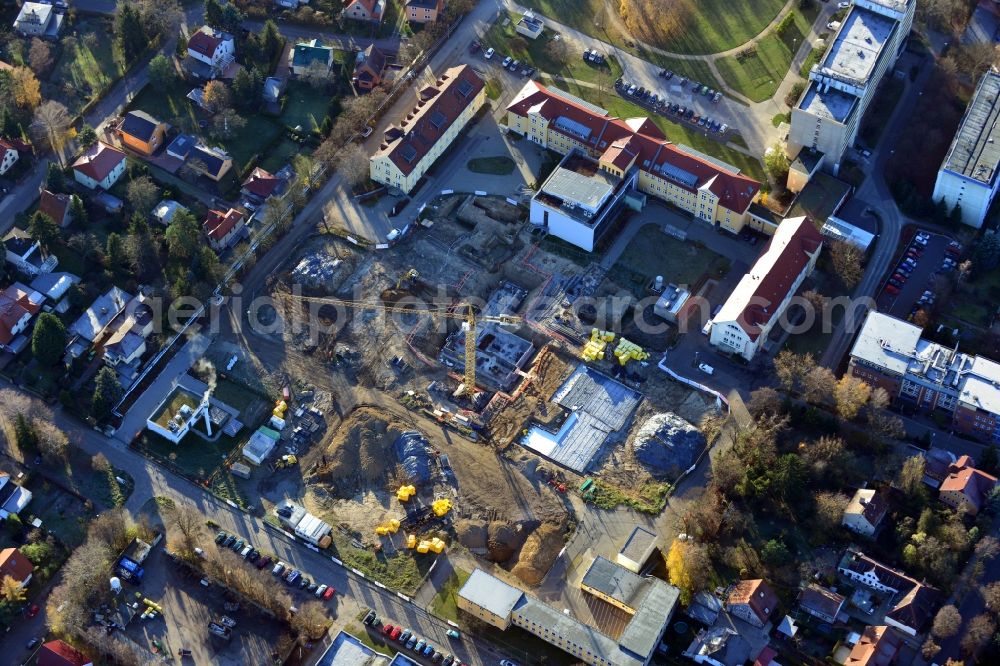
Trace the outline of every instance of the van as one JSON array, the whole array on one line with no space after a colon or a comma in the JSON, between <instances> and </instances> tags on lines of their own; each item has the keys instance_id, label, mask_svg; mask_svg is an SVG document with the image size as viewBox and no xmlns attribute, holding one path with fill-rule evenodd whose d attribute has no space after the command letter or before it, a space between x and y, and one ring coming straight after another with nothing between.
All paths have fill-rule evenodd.
<instances>
[{"instance_id":1,"label":"van","mask_svg":"<svg viewBox=\"0 0 1000 666\"><path fill-rule=\"evenodd\" d=\"M708 336L710 335L711 329L713 324L713 320L709 318L706 322L701 331L703 335Z\"/></svg>"}]
</instances>

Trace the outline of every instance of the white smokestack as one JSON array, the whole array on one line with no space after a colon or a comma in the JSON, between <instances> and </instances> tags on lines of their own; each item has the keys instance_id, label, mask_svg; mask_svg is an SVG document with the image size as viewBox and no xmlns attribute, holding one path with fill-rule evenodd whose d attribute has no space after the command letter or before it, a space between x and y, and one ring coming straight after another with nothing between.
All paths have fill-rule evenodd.
<instances>
[{"instance_id":1,"label":"white smokestack","mask_svg":"<svg viewBox=\"0 0 1000 666\"><path fill-rule=\"evenodd\" d=\"M210 416L210 408L208 394L206 394L202 401L201 408L202 408L205 421L205 425L208 436L212 436L212 428Z\"/></svg>"}]
</instances>

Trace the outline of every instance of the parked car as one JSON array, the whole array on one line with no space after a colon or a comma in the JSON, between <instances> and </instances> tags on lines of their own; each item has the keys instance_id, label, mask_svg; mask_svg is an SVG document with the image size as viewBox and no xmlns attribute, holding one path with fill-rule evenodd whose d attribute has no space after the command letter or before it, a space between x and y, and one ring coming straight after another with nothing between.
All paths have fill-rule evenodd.
<instances>
[{"instance_id":1,"label":"parked car","mask_svg":"<svg viewBox=\"0 0 1000 666\"><path fill-rule=\"evenodd\" d=\"M713 97L712 100L713 103L717 103L721 100L722 94L720 91L717 91Z\"/></svg>"},{"instance_id":2,"label":"parked car","mask_svg":"<svg viewBox=\"0 0 1000 666\"><path fill-rule=\"evenodd\" d=\"M469 49L469 53L472 54L476 53L481 47L480 43L474 40L470 44Z\"/></svg>"},{"instance_id":3,"label":"parked car","mask_svg":"<svg viewBox=\"0 0 1000 666\"><path fill-rule=\"evenodd\" d=\"M637 92L637 88L635 84L631 84L627 90L627 94L630 96L634 96Z\"/></svg>"},{"instance_id":4,"label":"parked car","mask_svg":"<svg viewBox=\"0 0 1000 666\"><path fill-rule=\"evenodd\" d=\"M416 636L411 636L406 643L405 646L408 649L413 649L415 648L415 644L417 640Z\"/></svg>"},{"instance_id":5,"label":"parked car","mask_svg":"<svg viewBox=\"0 0 1000 666\"><path fill-rule=\"evenodd\" d=\"M426 645L426 640L421 637L416 643L413 649L417 652L421 653Z\"/></svg>"},{"instance_id":6,"label":"parked car","mask_svg":"<svg viewBox=\"0 0 1000 666\"><path fill-rule=\"evenodd\" d=\"M436 664L441 663L444 655L438 651L434 651L432 656L431 661Z\"/></svg>"},{"instance_id":7,"label":"parked car","mask_svg":"<svg viewBox=\"0 0 1000 666\"><path fill-rule=\"evenodd\" d=\"M221 544L227 537L227 533L224 531L219 531L215 537L215 541L217 544Z\"/></svg>"},{"instance_id":8,"label":"parked car","mask_svg":"<svg viewBox=\"0 0 1000 666\"><path fill-rule=\"evenodd\" d=\"M435 652L434 647L430 644L429 643L424 647L423 652L424 657L429 657Z\"/></svg>"},{"instance_id":9,"label":"parked car","mask_svg":"<svg viewBox=\"0 0 1000 666\"><path fill-rule=\"evenodd\" d=\"M231 548L234 543L236 543L237 539L234 535L228 535L222 544L224 548Z\"/></svg>"},{"instance_id":10,"label":"parked car","mask_svg":"<svg viewBox=\"0 0 1000 666\"><path fill-rule=\"evenodd\" d=\"M398 638L398 641L404 643L409 640L412 635L412 631L405 629Z\"/></svg>"},{"instance_id":11,"label":"parked car","mask_svg":"<svg viewBox=\"0 0 1000 666\"><path fill-rule=\"evenodd\" d=\"M722 124L718 131L720 133L724 133L729 129L727 124Z\"/></svg>"},{"instance_id":12,"label":"parked car","mask_svg":"<svg viewBox=\"0 0 1000 666\"><path fill-rule=\"evenodd\" d=\"M29 608L27 614L27 618L33 618L37 616L40 611L40 607L36 604L32 604Z\"/></svg>"},{"instance_id":13,"label":"parked car","mask_svg":"<svg viewBox=\"0 0 1000 666\"><path fill-rule=\"evenodd\" d=\"M486 59L491 59L493 56L495 52L494 48L490 47L484 53L485 60Z\"/></svg>"},{"instance_id":14,"label":"parked car","mask_svg":"<svg viewBox=\"0 0 1000 666\"><path fill-rule=\"evenodd\" d=\"M320 584L313 592L314 596L321 599L323 592L329 587L325 584Z\"/></svg>"},{"instance_id":15,"label":"parked car","mask_svg":"<svg viewBox=\"0 0 1000 666\"><path fill-rule=\"evenodd\" d=\"M387 636L391 634L393 630L395 630L395 626L391 624L387 624L382 627L382 630L383 634L387 635Z\"/></svg>"},{"instance_id":16,"label":"parked car","mask_svg":"<svg viewBox=\"0 0 1000 666\"><path fill-rule=\"evenodd\" d=\"M514 59L510 56L506 56L502 62L502 67L507 68L513 60Z\"/></svg>"},{"instance_id":17,"label":"parked car","mask_svg":"<svg viewBox=\"0 0 1000 666\"><path fill-rule=\"evenodd\" d=\"M294 584L301 574L297 569L292 569L289 573L284 576L284 580L286 584L290 586Z\"/></svg>"},{"instance_id":18,"label":"parked car","mask_svg":"<svg viewBox=\"0 0 1000 666\"><path fill-rule=\"evenodd\" d=\"M898 295L900 290L896 287L891 285L887 285L884 290L887 293L891 295Z\"/></svg>"},{"instance_id":19,"label":"parked car","mask_svg":"<svg viewBox=\"0 0 1000 666\"><path fill-rule=\"evenodd\" d=\"M299 580L298 585L299 589L307 589L313 582L308 577L302 576Z\"/></svg>"},{"instance_id":20,"label":"parked car","mask_svg":"<svg viewBox=\"0 0 1000 666\"><path fill-rule=\"evenodd\" d=\"M395 627L388 637L393 640L397 640L402 633L402 629L399 627Z\"/></svg>"},{"instance_id":21,"label":"parked car","mask_svg":"<svg viewBox=\"0 0 1000 666\"><path fill-rule=\"evenodd\" d=\"M508 69L513 72L517 72L518 68L520 65L520 61L516 59L510 63Z\"/></svg>"},{"instance_id":22,"label":"parked car","mask_svg":"<svg viewBox=\"0 0 1000 666\"><path fill-rule=\"evenodd\" d=\"M240 555L243 559L247 559L249 555L253 550L252 546L246 545L238 551Z\"/></svg>"},{"instance_id":23,"label":"parked car","mask_svg":"<svg viewBox=\"0 0 1000 666\"><path fill-rule=\"evenodd\" d=\"M517 664L507 659L501 659L499 663L500 666L517 666Z\"/></svg>"},{"instance_id":24,"label":"parked car","mask_svg":"<svg viewBox=\"0 0 1000 666\"><path fill-rule=\"evenodd\" d=\"M903 283L895 279L890 279L888 280L888 284L893 286L897 288L902 288L903 284Z\"/></svg>"},{"instance_id":25,"label":"parked car","mask_svg":"<svg viewBox=\"0 0 1000 666\"><path fill-rule=\"evenodd\" d=\"M460 638L460 634L457 630L453 629L451 629L446 632L446 634L449 638L456 639Z\"/></svg>"},{"instance_id":26,"label":"parked car","mask_svg":"<svg viewBox=\"0 0 1000 666\"><path fill-rule=\"evenodd\" d=\"M331 599L334 595L336 591L334 587L329 587L322 593L322 599L327 600Z\"/></svg>"},{"instance_id":27,"label":"parked car","mask_svg":"<svg viewBox=\"0 0 1000 666\"><path fill-rule=\"evenodd\" d=\"M25 649L30 651L34 649L41 643L41 639L37 637L34 637L28 640L25 646L27 648Z\"/></svg>"},{"instance_id":28,"label":"parked car","mask_svg":"<svg viewBox=\"0 0 1000 666\"><path fill-rule=\"evenodd\" d=\"M275 565L272 570L272 574L276 576L280 575L283 573L287 566L284 562L278 561Z\"/></svg>"},{"instance_id":29,"label":"parked car","mask_svg":"<svg viewBox=\"0 0 1000 666\"><path fill-rule=\"evenodd\" d=\"M842 2L838 2L837 7L840 9L848 9L851 5L851 3L847 1L840 1Z\"/></svg>"},{"instance_id":30,"label":"parked car","mask_svg":"<svg viewBox=\"0 0 1000 666\"><path fill-rule=\"evenodd\" d=\"M271 556L263 555L256 561L255 566L259 569L263 569L269 565L272 561Z\"/></svg>"},{"instance_id":31,"label":"parked car","mask_svg":"<svg viewBox=\"0 0 1000 666\"><path fill-rule=\"evenodd\" d=\"M231 549L235 552L241 552L243 548L247 545L243 539L239 539L232 545Z\"/></svg>"},{"instance_id":32,"label":"parked car","mask_svg":"<svg viewBox=\"0 0 1000 666\"><path fill-rule=\"evenodd\" d=\"M894 279L902 283L905 283L907 279L907 276L902 273L898 272L896 272L892 277L892 279Z\"/></svg>"},{"instance_id":33,"label":"parked car","mask_svg":"<svg viewBox=\"0 0 1000 666\"><path fill-rule=\"evenodd\" d=\"M442 662L442 666L452 666L455 662L455 657L452 655L447 655Z\"/></svg>"},{"instance_id":34,"label":"parked car","mask_svg":"<svg viewBox=\"0 0 1000 666\"><path fill-rule=\"evenodd\" d=\"M709 365L704 363L700 363L698 367L701 371L709 375L714 374L714 368Z\"/></svg>"},{"instance_id":35,"label":"parked car","mask_svg":"<svg viewBox=\"0 0 1000 666\"><path fill-rule=\"evenodd\" d=\"M369 610L363 619L363 624L367 625L371 625L377 616L374 610Z\"/></svg>"}]
</instances>

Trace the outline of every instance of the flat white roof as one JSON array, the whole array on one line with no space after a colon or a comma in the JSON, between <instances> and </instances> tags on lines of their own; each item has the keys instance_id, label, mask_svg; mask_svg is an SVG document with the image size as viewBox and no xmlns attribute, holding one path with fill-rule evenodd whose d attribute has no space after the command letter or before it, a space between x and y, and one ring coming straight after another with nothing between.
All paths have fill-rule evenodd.
<instances>
[{"instance_id":1,"label":"flat white roof","mask_svg":"<svg viewBox=\"0 0 1000 666\"><path fill-rule=\"evenodd\" d=\"M524 592L510 585L480 569L475 569L459 592L459 596L497 616L505 618L509 617L514 607L524 597Z\"/></svg>"},{"instance_id":2,"label":"flat white roof","mask_svg":"<svg viewBox=\"0 0 1000 666\"><path fill-rule=\"evenodd\" d=\"M826 73L849 78L862 83L867 82L885 46L897 25L897 21L853 4L839 30L830 48L820 64L820 69Z\"/></svg>"}]
</instances>

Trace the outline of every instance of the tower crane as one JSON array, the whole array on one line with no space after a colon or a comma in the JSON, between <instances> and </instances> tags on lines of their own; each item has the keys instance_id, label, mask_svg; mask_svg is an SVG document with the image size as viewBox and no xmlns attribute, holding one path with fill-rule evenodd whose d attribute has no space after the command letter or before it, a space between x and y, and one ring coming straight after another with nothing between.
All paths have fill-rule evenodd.
<instances>
[{"instance_id":1,"label":"tower crane","mask_svg":"<svg viewBox=\"0 0 1000 666\"><path fill-rule=\"evenodd\" d=\"M288 299L303 302L310 302L366 310L376 310L384 312L421 315L461 321L465 336L464 383L466 392L473 393L476 387L476 367L477 325L481 322L503 325L518 325L524 322L521 317L512 315L478 315L471 304L460 304L451 309L443 307L436 309L421 309L413 307L390 305L372 301L358 301L341 299L330 297L317 297L287 294Z\"/></svg>"}]
</instances>

